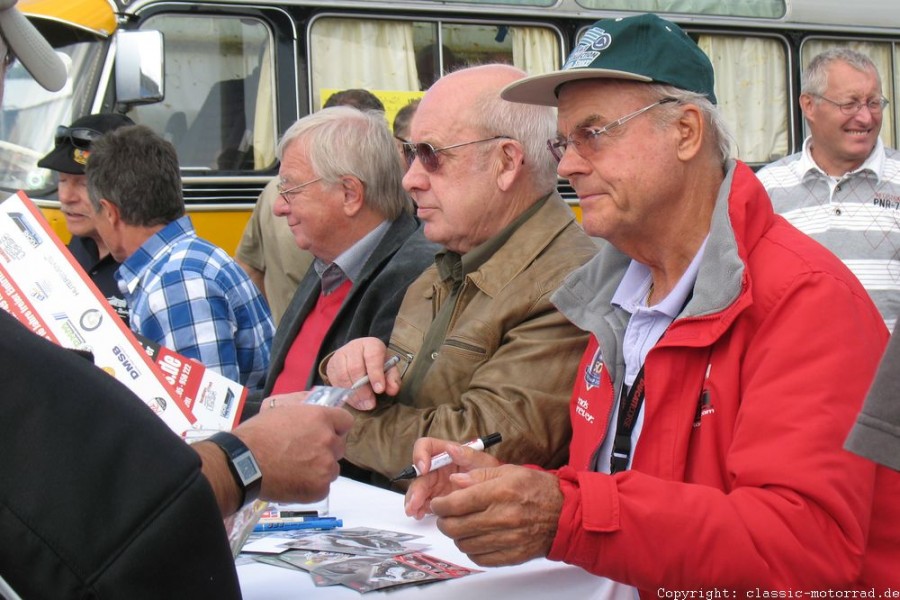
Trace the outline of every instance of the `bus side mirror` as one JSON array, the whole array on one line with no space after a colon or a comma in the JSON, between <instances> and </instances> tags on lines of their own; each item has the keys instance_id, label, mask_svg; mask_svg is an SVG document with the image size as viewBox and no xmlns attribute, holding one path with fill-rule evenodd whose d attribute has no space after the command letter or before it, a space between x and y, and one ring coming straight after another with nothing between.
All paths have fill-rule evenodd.
<instances>
[{"instance_id":1,"label":"bus side mirror","mask_svg":"<svg viewBox=\"0 0 900 600\"><path fill-rule=\"evenodd\" d=\"M116 101L121 104L131 105L156 103L164 100L164 57L163 34L158 31L148 30L146 31L119 31L116 35L115 75L116 81Z\"/></svg>"}]
</instances>

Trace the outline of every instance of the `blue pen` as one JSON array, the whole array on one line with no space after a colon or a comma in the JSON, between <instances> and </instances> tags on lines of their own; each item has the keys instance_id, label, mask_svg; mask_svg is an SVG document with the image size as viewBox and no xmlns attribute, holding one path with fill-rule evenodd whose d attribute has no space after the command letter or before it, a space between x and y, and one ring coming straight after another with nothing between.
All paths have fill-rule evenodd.
<instances>
[{"instance_id":1,"label":"blue pen","mask_svg":"<svg viewBox=\"0 0 900 600\"><path fill-rule=\"evenodd\" d=\"M342 526L342 520L334 518L321 518L319 519L311 519L300 521L259 523L253 528L253 532L282 531L312 529L326 530L336 528Z\"/></svg>"}]
</instances>

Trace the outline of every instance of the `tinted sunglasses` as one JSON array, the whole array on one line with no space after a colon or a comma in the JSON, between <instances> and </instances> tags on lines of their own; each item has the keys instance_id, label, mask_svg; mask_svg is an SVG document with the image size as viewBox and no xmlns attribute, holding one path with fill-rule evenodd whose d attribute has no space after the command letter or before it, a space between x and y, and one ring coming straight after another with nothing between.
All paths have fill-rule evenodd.
<instances>
[{"instance_id":1,"label":"tinted sunglasses","mask_svg":"<svg viewBox=\"0 0 900 600\"><path fill-rule=\"evenodd\" d=\"M408 166L412 166L413 162L418 158L423 167L427 172L432 173L436 171L440 166L440 161L438 153L448 150L465 146L480 143L502 139L514 139L509 136L501 135L491 137L447 146L440 148L435 148L430 144L422 142L417 143L411 142L407 142L403 144L403 150Z\"/></svg>"},{"instance_id":2,"label":"tinted sunglasses","mask_svg":"<svg viewBox=\"0 0 900 600\"><path fill-rule=\"evenodd\" d=\"M101 137L103 133L90 128L80 127L71 128L61 125L57 129L55 137L55 144L59 146L66 142L77 148L85 150L89 149L92 143Z\"/></svg>"}]
</instances>

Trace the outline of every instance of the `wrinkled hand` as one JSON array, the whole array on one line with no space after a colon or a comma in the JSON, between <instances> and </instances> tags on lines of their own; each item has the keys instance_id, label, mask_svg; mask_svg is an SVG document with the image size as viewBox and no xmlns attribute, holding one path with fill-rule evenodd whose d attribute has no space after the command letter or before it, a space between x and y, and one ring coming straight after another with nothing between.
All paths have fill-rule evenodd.
<instances>
[{"instance_id":1,"label":"wrinkled hand","mask_svg":"<svg viewBox=\"0 0 900 600\"><path fill-rule=\"evenodd\" d=\"M459 489L444 496L435 498L431 502L432 511L438 516L437 527L446 535L452 538L459 549L479 566L501 566L518 564L548 554L555 536L563 502L563 496L556 477L549 473L518 466L506 465L498 467L453 474L450 479Z\"/></svg>"},{"instance_id":2,"label":"wrinkled hand","mask_svg":"<svg viewBox=\"0 0 900 600\"><path fill-rule=\"evenodd\" d=\"M273 408L303 404L309 395L310 391L302 391L283 394L275 394L264 399L260 405L260 412L273 409Z\"/></svg>"},{"instance_id":3,"label":"wrinkled hand","mask_svg":"<svg viewBox=\"0 0 900 600\"><path fill-rule=\"evenodd\" d=\"M414 446L412 460L422 475L415 479L407 490L405 498L405 511L408 516L420 519L431 512L430 504L433 499L447 494L458 488L451 481L451 474L467 472L476 468L497 467L500 463L496 458L484 452L479 452L449 441L426 437L418 439ZM454 463L430 473L431 457L441 453L448 452Z\"/></svg>"},{"instance_id":4,"label":"wrinkled hand","mask_svg":"<svg viewBox=\"0 0 900 600\"><path fill-rule=\"evenodd\" d=\"M343 409L297 404L283 406L278 404L275 409L267 410L241 424L234 432L251 450L259 465L263 476L261 494L264 499L283 502L313 502L326 497L331 482L337 478L340 471L337 461L344 456L346 436L353 424L353 416Z\"/></svg>"},{"instance_id":5,"label":"wrinkled hand","mask_svg":"<svg viewBox=\"0 0 900 600\"><path fill-rule=\"evenodd\" d=\"M358 390L347 400L347 404L359 410L372 410L376 404L375 394L385 393L391 396L396 395L400 388L400 372L395 366L385 373L383 369L388 356L386 345L379 338L369 337L355 339L338 349L329 359L326 366L326 373L331 386L349 388L362 377L368 375L369 383Z\"/></svg>"}]
</instances>

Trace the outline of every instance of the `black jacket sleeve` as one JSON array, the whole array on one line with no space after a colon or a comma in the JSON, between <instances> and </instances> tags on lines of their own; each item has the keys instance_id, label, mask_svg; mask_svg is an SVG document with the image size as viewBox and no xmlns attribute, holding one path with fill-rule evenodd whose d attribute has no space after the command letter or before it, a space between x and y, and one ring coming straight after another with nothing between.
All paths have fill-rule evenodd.
<instances>
[{"instance_id":1,"label":"black jacket sleeve","mask_svg":"<svg viewBox=\"0 0 900 600\"><path fill-rule=\"evenodd\" d=\"M214 495L202 472L199 457L125 387L83 358L34 335L0 309L0 383L0 531L0 574L23 598L239 598L240 593L230 549Z\"/></svg>"}]
</instances>

